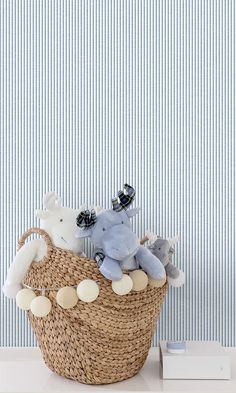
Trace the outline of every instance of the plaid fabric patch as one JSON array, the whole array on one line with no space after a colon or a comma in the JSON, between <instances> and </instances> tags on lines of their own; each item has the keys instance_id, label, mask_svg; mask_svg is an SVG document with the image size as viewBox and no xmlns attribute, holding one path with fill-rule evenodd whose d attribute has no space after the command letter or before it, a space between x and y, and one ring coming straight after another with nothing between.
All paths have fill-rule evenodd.
<instances>
[{"instance_id":1,"label":"plaid fabric patch","mask_svg":"<svg viewBox=\"0 0 236 393\"><path fill-rule=\"evenodd\" d=\"M104 259L105 259L105 255L102 249L97 249L94 254L94 258L99 268L102 264Z\"/></svg>"},{"instance_id":2,"label":"plaid fabric patch","mask_svg":"<svg viewBox=\"0 0 236 393\"><path fill-rule=\"evenodd\" d=\"M77 217L77 226L81 227L79 228L87 229L94 225L95 224L97 219L96 214L96 212L92 209L91 211L87 210L81 212Z\"/></svg>"},{"instance_id":3,"label":"plaid fabric patch","mask_svg":"<svg viewBox=\"0 0 236 393\"><path fill-rule=\"evenodd\" d=\"M112 199L113 210L118 211L120 211L124 209L126 210L132 203L134 199L135 195L135 191L133 187L130 186L126 183L124 186L124 191L119 191L117 195L117 199L116 197Z\"/></svg>"}]
</instances>

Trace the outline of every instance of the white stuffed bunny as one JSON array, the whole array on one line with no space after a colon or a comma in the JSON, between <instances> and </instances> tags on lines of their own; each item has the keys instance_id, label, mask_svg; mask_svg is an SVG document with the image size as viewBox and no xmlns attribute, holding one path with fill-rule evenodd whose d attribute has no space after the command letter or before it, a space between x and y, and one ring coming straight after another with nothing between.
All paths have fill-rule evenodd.
<instances>
[{"instance_id":1,"label":"white stuffed bunny","mask_svg":"<svg viewBox=\"0 0 236 393\"><path fill-rule=\"evenodd\" d=\"M49 235L52 241L55 246L63 249L72 251L78 255L82 254L84 247L84 241L81 239L76 239L75 235L76 229L77 231L76 219L78 215L84 208L82 205L79 209L74 209L61 206L61 201L55 192L49 192L44 195L43 200L43 205L46 210L36 210L36 216L41 220L41 228L45 230ZM10 298L14 298L19 290L22 288L21 284L33 260L34 261L39 261L46 255L47 249L46 245L43 239L33 239L33 240L25 244L17 253L7 273L7 278L3 287L3 291L6 296Z\"/></svg>"}]
</instances>

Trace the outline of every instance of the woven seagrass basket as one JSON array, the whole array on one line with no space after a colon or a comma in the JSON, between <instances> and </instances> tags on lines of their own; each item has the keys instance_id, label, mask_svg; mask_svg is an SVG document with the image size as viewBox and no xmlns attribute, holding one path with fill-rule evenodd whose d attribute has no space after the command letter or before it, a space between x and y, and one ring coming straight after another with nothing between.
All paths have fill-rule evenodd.
<instances>
[{"instance_id":1,"label":"woven seagrass basket","mask_svg":"<svg viewBox=\"0 0 236 393\"><path fill-rule=\"evenodd\" d=\"M56 291L48 291L45 295L52 301L52 310L46 317L37 318L29 311L28 316L36 336L46 364L50 369L62 376L88 384L106 384L124 380L133 376L138 372L145 362L150 346L157 319L160 313L167 289L166 283L163 288L153 288L149 286L144 290L139 292L132 291L129 295L121 296L117 295L112 291L111 283L101 275L94 260L78 256L72 252L66 251L53 246L47 233L39 228L32 228L23 235L19 242L19 248L22 247L27 237L34 233L40 234L44 239L47 245L47 255L39 262L33 262L24 279L24 284L33 288L58 288L77 285L81 280L88 278L95 280L99 283L100 291L98 298L93 303L85 303L79 300L74 308L65 310L56 303Z\"/></svg>"}]
</instances>

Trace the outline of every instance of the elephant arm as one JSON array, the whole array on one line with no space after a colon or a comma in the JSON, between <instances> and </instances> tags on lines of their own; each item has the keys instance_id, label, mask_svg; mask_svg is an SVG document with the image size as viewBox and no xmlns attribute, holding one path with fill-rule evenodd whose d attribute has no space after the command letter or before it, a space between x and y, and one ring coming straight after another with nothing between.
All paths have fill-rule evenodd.
<instances>
[{"instance_id":1,"label":"elephant arm","mask_svg":"<svg viewBox=\"0 0 236 393\"><path fill-rule=\"evenodd\" d=\"M156 280L160 280L165 278L166 276L164 267L160 260L149 251L146 247L142 246L140 246L135 256L139 264L146 273L152 278Z\"/></svg>"},{"instance_id":2,"label":"elephant arm","mask_svg":"<svg viewBox=\"0 0 236 393\"><path fill-rule=\"evenodd\" d=\"M166 265L166 272L168 280L169 285L170 285L177 288L183 286L185 282L185 276L184 272L183 272L176 267L170 262Z\"/></svg>"},{"instance_id":3,"label":"elephant arm","mask_svg":"<svg viewBox=\"0 0 236 393\"><path fill-rule=\"evenodd\" d=\"M102 275L106 278L113 281L117 281L121 279L123 274L120 264L118 261L109 257L105 256L105 257L99 269Z\"/></svg>"},{"instance_id":4,"label":"elephant arm","mask_svg":"<svg viewBox=\"0 0 236 393\"><path fill-rule=\"evenodd\" d=\"M171 278L175 279L179 276L180 272L179 269L170 262L165 266L167 276Z\"/></svg>"}]
</instances>

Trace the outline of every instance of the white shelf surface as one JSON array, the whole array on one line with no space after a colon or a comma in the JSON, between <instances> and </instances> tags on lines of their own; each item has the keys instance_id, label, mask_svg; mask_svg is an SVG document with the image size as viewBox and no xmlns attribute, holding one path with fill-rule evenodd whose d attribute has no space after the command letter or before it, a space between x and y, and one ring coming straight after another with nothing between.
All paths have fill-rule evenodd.
<instances>
[{"instance_id":1,"label":"white shelf surface","mask_svg":"<svg viewBox=\"0 0 236 393\"><path fill-rule=\"evenodd\" d=\"M227 351L231 356L232 376L231 380L214 381L212 380L162 380L161 375L161 368L159 360L159 348L155 348L151 349L147 360L142 370L134 377L125 381L108 385L85 385L59 376L48 369L43 362L40 352L37 348L0 348L0 393L10 393L33 393L88 392L164 392L179 393L184 392L205 393L209 392L236 393L236 348L228 348Z\"/></svg>"}]
</instances>

